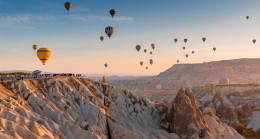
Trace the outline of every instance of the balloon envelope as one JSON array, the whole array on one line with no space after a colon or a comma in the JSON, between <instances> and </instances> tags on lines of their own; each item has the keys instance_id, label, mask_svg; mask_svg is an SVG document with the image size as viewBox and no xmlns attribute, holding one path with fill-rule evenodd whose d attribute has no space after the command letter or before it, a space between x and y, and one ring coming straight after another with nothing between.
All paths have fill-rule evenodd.
<instances>
[{"instance_id":1,"label":"balloon envelope","mask_svg":"<svg viewBox=\"0 0 260 139\"><path fill-rule=\"evenodd\" d=\"M188 39L184 39L184 42L187 43Z\"/></svg>"},{"instance_id":2,"label":"balloon envelope","mask_svg":"<svg viewBox=\"0 0 260 139\"><path fill-rule=\"evenodd\" d=\"M104 39L103 35L102 37L101 35L100 40L103 41Z\"/></svg>"},{"instance_id":3,"label":"balloon envelope","mask_svg":"<svg viewBox=\"0 0 260 139\"><path fill-rule=\"evenodd\" d=\"M226 69L229 74L231 74L233 70L233 68L231 67L229 67Z\"/></svg>"},{"instance_id":4,"label":"balloon envelope","mask_svg":"<svg viewBox=\"0 0 260 139\"><path fill-rule=\"evenodd\" d=\"M203 42L207 41L206 40L205 36L203 39L202 37Z\"/></svg>"},{"instance_id":5,"label":"balloon envelope","mask_svg":"<svg viewBox=\"0 0 260 139\"><path fill-rule=\"evenodd\" d=\"M114 28L110 26L109 26L105 28L105 33L107 34L109 38L113 35L114 31Z\"/></svg>"},{"instance_id":6,"label":"balloon envelope","mask_svg":"<svg viewBox=\"0 0 260 139\"><path fill-rule=\"evenodd\" d=\"M138 46L137 44L136 49L138 52L141 50L141 46L139 45Z\"/></svg>"},{"instance_id":7,"label":"balloon envelope","mask_svg":"<svg viewBox=\"0 0 260 139\"><path fill-rule=\"evenodd\" d=\"M150 63L152 66L153 62L153 61L154 60L150 59Z\"/></svg>"},{"instance_id":8,"label":"balloon envelope","mask_svg":"<svg viewBox=\"0 0 260 139\"><path fill-rule=\"evenodd\" d=\"M111 9L110 11L110 15L112 16L112 19L116 13L116 10L115 9Z\"/></svg>"},{"instance_id":9,"label":"balloon envelope","mask_svg":"<svg viewBox=\"0 0 260 139\"><path fill-rule=\"evenodd\" d=\"M36 45L34 45L32 46L35 51L38 47L37 45Z\"/></svg>"},{"instance_id":10,"label":"balloon envelope","mask_svg":"<svg viewBox=\"0 0 260 139\"><path fill-rule=\"evenodd\" d=\"M47 62L51 55L51 51L47 48L40 48L39 50L38 48L37 55L38 57L43 64L44 66L46 62Z\"/></svg>"},{"instance_id":11,"label":"balloon envelope","mask_svg":"<svg viewBox=\"0 0 260 139\"><path fill-rule=\"evenodd\" d=\"M177 43L178 39L176 38L175 37L174 42Z\"/></svg>"},{"instance_id":12,"label":"balloon envelope","mask_svg":"<svg viewBox=\"0 0 260 139\"><path fill-rule=\"evenodd\" d=\"M71 8L72 6L72 4L70 2L66 2L64 5L68 12Z\"/></svg>"},{"instance_id":13,"label":"balloon envelope","mask_svg":"<svg viewBox=\"0 0 260 139\"><path fill-rule=\"evenodd\" d=\"M162 88L161 84L157 84L156 87L157 90L160 90Z\"/></svg>"},{"instance_id":14,"label":"balloon envelope","mask_svg":"<svg viewBox=\"0 0 260 139\"><path fill-rule=\"evenodd\" d=\"M155 49L155 44L152 43L151 45L152 49Z\"/></svg>"}]
</instances>

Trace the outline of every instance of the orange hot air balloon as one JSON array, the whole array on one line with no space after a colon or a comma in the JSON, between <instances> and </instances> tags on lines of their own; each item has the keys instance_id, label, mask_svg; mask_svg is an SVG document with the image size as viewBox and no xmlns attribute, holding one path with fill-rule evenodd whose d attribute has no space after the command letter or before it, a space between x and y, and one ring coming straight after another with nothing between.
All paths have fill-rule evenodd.
<instances>
[{"instance_id":1,"label":"orange hot air balloon","mask_svg":"<svg viewBox=\"0 0 260 139\"><path fill-rule=\"evenodd\" d=\"M162 85L160 84L158 84L155 86L158 91L160 91L162 87Z\"/></svg>"},{"instance_id":2,"label":"orange hot air balloon","mask_svg":"<svg viewBox=\"0 0 260 139\"><path fill-rule=\"evenodd\" d=\"M44 66L46 62L47 62L51 55L51 51L47 48L39 48L37 52L37 55L39 59L43 64Z\"/></svg>"},{"instance_id":3,"label":"orange hot air balloon","mask_svg":"<svg viewBox=\"0 0 260 139\"><path fill-rule=\"evenodd\" d=\"M183 47L183 50L185 50L185 47Z\"/></svg>"},{"instance_id":4,"label":"orange hot air balloon","mask_svg":"<svg viewBox=\"0 0 260 139\"><path fill-rule=\"evenodd\" d=\"M246 19L249 19L249 16L246 16Z\"/></svg>"},{"instance_id":5,"label":"orange hot air balloon","mask_svg":"<svg viewBox=\"0 0 260 139\"><path fill-rule=\"evenodd\" d=\"M115 9L111 9L110 11L110 15L112 16L112 19L116 13L116 10Z\"/></svg>"},{"instance_id":6,"label":"orange hot air balloon","mask_svg":"<svg viewBox=\"0 0 260 139\"><path fill-rule=\"evenodd\" d=\"M176 38L175 37L174 42L177 43L178 39Z\"/></svg>"},{"instance_id":7,"label":"orange hot air balloon","mask_svg":"<svg viewBox=\"0 0 260 139\"><path fill-rule=\"evenodd\" d=\"M32 46L35 51L38 47L37 45L36 45L34 45Z\"/></svg>"},{"instance_id":8,"label":"orange hot air balloon","mask_svg":"<svg viewBox=\"0 0 260 139\"><path fill-rule=\"evenodd\" d=\"M68 12L71 8L72 6L72 4L70 2L66 2L64 5Z\"/></svg>"},{"instance_id":9,"label":"orange hot air balloon","mask_svg":"<svg viewBox=\"0 0 260 139\"><path fill-rule=\"evenodd\" d=\"M152 49L155 49L155 44L152 43L151 45Z\"/></svg>"}]
</instances>

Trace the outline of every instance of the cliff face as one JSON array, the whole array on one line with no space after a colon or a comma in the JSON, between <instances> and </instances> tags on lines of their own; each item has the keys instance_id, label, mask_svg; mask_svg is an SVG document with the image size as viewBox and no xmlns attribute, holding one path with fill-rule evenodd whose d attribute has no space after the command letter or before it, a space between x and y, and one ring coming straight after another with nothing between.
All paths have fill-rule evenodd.
<instances>
[{"instance_id":1,"label":"cliff face","mask_svg":"<svg viewBox=\"0 0 260 139\"><path fill-rule=\"evenodd\" d=\"M175 135L167 132L159 128L158 126L164 117L167 109L165 105L157 105L144 98L141 98L132 93L128 90L116 88L116 87L95 82L93 82L85 78L64 77L64 78L33 80L13 82L3 83L0 84L0 138L55 138L69 139L72 138L94 138L98 139L113 138L155 138L159 137L164 138L168 138Z\"/></svg>"},{"instance_id":2,"label":"cliff face","mask_svg":"<svg viewBox=\"0 0 260 139\"><path fill-rule=\"evenodd\" d=\"M226 135L222 138L241 138L233 128L221 123L219 119L213 114L209 114L214 118L208 117L205 120L205 115L199 108L191 90L180 90L170 107L164 104L160 104L154 103L144 97L139 97L127 90L89 80L85 78L69 77L61 77L63 78L33 80L10 82L0 83L0 139L16 138L39 139L51 139L55 138L68 139L80 138L99 139L169 139L192 138L215 138L219 136ZM209 124L215 127L210 129ZM246 106L240 108L245 108Z\"/></svg>"},{"instance_id":3,"label":"cliff face","mask_svg":"<svg viewBox=\"0 0 260 139\"><path fill-rule=\"evenodd\" d=\"M189 89L185 89L187 90L179 89L178 93L170 107L170 111L167 114L166 118L168 125L169 130L176 133L183 139L197 139L201 138L210 139L218 138L223 139L229 139L233 138L238 139L243 139L243 137L237 133L234 129L226 124L221 122L217 116L213 113L210 107L206 107L202 113L199 108L191 90Z\"/></svg>"}]
</instances>

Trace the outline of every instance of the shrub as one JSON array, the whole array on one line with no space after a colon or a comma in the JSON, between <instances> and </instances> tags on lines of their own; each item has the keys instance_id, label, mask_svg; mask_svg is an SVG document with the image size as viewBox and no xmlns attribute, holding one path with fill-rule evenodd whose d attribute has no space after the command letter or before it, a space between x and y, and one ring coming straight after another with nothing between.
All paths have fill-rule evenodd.
<instances>
[{"instance_id":1,"label":"shrub","mask_svg":"<svg viewBox=\"0 0 260 139\"><path fill-rule=\"evenodd\" d=\"M246 128L243 124L239 124L239 125L235 127L236 131L240 134L245 137L246 135L246 131L247 133Z\"/></svg>"}]
</instances>

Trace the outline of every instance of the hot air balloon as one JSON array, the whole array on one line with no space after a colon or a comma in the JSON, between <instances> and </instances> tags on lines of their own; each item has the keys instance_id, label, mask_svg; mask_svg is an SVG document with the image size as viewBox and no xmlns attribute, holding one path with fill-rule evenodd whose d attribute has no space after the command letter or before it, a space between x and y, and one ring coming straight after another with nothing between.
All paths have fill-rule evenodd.
<instances>
[{"instance_id":1,"label":"hot air balloon","mask_svg":"<svg viewBox=\"0 0 260 139\"><path fill-rule=\"evenodd\" d=\"M150 52L150 55L152 55L152 52Z\"/></svg>"},{"instance_id":2,"label":"hot air balloon","mask_svg":"<svg viewBox=\"0 0 260 139\"><path fill-rule=\"evenodd\" d=\"M140 65L142 66L143 65L143 61L140 61Z\"/></svg>"},{"instance_id":3,"label":"hot air balloon","mask_svg":"<svg viewBox=\"0 0 260 139\"><path fill-rule=\"evenodd\" d=\"M148 67L145 68L148 69Z\"/></svg>"},{"instance_id":4,"label":"hot air balloon","mask_svg":"<svg viewBox=\"0 0 260 139\"><path fill-rule=\"evenodd\" d=\"M116 13L116 10L115 9L111 9L110 11L110 15L112 16L112 19Z\"/></svg>"},{"instance_id":5,"label":"hot air balloon","mask_svg":"<svg viewBox=\"0 0 260 139\"><path fill-rule=\"evenodd\" d=\"M185 50L185 47L183 47L183 50Z\"/></svg>"},{"instance_id":6,"label":"hot air balloon","mask_svg":"<svg viewBox=\"0 0 260 139\"><path fill-rule=\"evenodd\" d=\"M176 38L175 37L174 42L177 43L178 39Z\"/></svg>"},{"instance_id":7,"label":"hot air balloon","mask_svg":"<svg viewBox=\"0 0 260 139\"><path fill-rule=\"evenodd\" d=\"M249 19L249 16L246 16L246 19Z\"/></svg>"},{"instance_id":8,"label":"hot air balloon","mask_svg":"<svg viewBox=\"0 0 260 139\"><path fill-rule=\"evenodd\" d=\"M144 50L145 54L147 51L145 48Z\"/></svg>"},{"instance_id":9,"label":"hot air balloon","mask_svg":"<svg viewBox=\"0 0 260 139\"><path fill-rule=\"evenodd\" d=\"M204 43L206 40L206 38L204 37L202 39Z\"/></svg>"},{"instance_id":10,"label":"hot air balloon","mask_svg":"<svg viewBox=\"0 0 260 139\"><path fill-rule=\"evenodd\" d=\"M226 69L229 74L231 74L233 70L233 68L231 67L229 67Z\"/></svg>"},{"instance_id":11,"label":"hot air balloon","mask_svg":"<svg viewBox=\"0 0 260 139\"><path fill-rule=\"evenodd\" d=\"M100 38L100 39L103 43L104 38L102 35Z\"/></svg>"},{"instance_id":12,"label":"hot air balloon","mask_svg":"<svg viewBox=\"0 0 260 139\"><path fill-rule=\"evenodd\" d=\"M194 51L192 51L192 54L194 54Z\"/></svg>"},{"instance_id":13,"label":"hot air balloon","mask_svg":"<svg viewBox=\"0 0 260 139\"><path fill-rule=\"evenodd\" d=\"M153 61L154 60L150 59L150 63L152 66L153 62Z\"/></svg>"},{"instance_id":14,"label":"hot air balloon","mask_svg":"<svg viewBox=\"0 0 260 139\"><path fill-rule=\"evenodd\" d=\"M39 59L40 59L43 64L44 66L46 62L47 62L51 55L51 51L47 48L39 48L37 52L37 55Z\"/></svg>"},{"instance_id":15,"label":"hot air balloon","mask_svg":"<svg viewBox=\"0 0 260 139\"><path fill-rule=\"evenodd\" d=\"M141 46L139 45L138 46L137 44L136 49L138 52L141 50Z\"/></svg>"},{"instance_id":16,"label":"hot air balloon","mask_svg":"<svg viewBox=\"0 0 260 139\"><path fill-rule=\"evenodd\" d=\"M106 62L104 65L107 69L108 65Z\"/></svg>"},{"instance_id":17,"label":"hot air balloon","mask_svg":"<svg viewBox=\"0 0 260 139\"><path fill-rule=\"evenodd\" d=\"M243 71L246 71L246 67L247 69L246 65L243 65L242 68Z\"/></svg>"},{"instance_id":18,"label":"hot air balloon","mask_svg":"<svg viewBox=\"0 0 260 139\"><path fill-rule=\"evenodd\" d=\"M32 46L35 51L38 47L37 45L36 45L34 45Z\"/></svg>"},{"instance_id":19,"label":"hot air balloon","mask_svg":"<svg viewBox=\"0 0 260 139\"><path fill-rule=\"evenodd\" d=\"M255 44L256 43L256 39L255 38L252 42Z\"/></svg>"},{"instance_id":20,"label":"hot air balloon","mask_svg":"<svg viewBox=\"0 0 260 139\"><path fill-rule=\"evenodd\" d=\"M68 12L71 8L72 6L72 4L70 2L66 2L64 5Z\"/></svg>"},{"instance_id":21,"label":"hot air balloon","mask_svg":"<svg viewBox=\"0 0 260 139\"><path fill-rule=\"evenodd\" d=\"M155 49L155 44L152 43L151 45L152 49Z\"/></svg>"},{"instance_id":22,"label":"hot air balloon","mask_svg":"<svg viewBox=\"0 0 260 139\"><path fill-rule=\"evenodd\" d=\"M216 51L216 47L214 47L213 50Z\"/></svg>"},{"instance_id":23,"label":"hot air balloon","mask_svg":"<svg viewBox=\"0 0 260 139\"><path fill-rule=\"evenodd\" d=\"M184 42L187 43L188 39L184 39Z\"/></svg>"},{"instance_id":24,"label":"hot air balloon","mask_svg":"<svg viewBox=\"0 0 260 139\"><path fill-rule=\"evenodd\" d=\"M158 91L160 90L162 86L160 85L162 84L158 84L155 86Z\"/></svg>"},{"instance_id":25,"label":"hot air balloon","mask_svg":"<svg viewBox=\"0 0 260 139\"><path fill-rule=\"evenodd\" d=\"M177 60L177 63L179 63L179 60Z\"/></svg>"},{"instance_id":26,"label":"hot air balloon","mask_svg":"<svg viewBox=\"0 0 260 139\"><path fill-rule=\"evenodd\" d=\"M185 58L188 58L188 54L184 55L187 57Z\"/></svg>"},{"instance_id":27,"label":"hot air balloon","mask_svg":"<svg viewBox=\"0 0 260 139\"><path fill-rule=\"evenodd\" d=\"M105 28L105 33L107 34L109 38L113 35L114 31L114 28L110 26L109 26Z\"/></svg>"}]
</instances>

